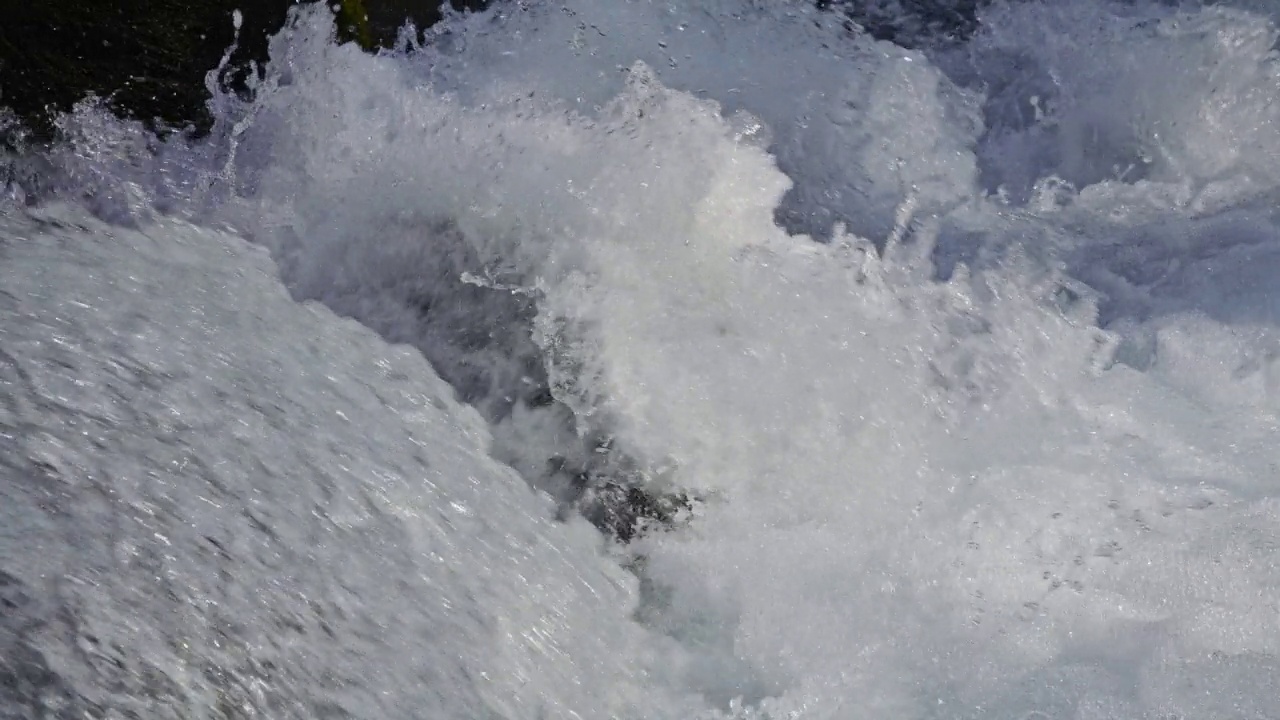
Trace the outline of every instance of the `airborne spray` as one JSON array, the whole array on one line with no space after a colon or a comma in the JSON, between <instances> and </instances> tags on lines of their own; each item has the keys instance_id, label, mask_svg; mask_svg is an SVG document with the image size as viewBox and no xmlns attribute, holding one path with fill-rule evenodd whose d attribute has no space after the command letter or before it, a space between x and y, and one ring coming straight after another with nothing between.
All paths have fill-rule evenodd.
<instances>
[{"instance_id":1,"label":"airborne spray","mask_svg":"<svg viewBox=\"0 0 1280 720\"><path fill-rule=\"evenodd\" d=\"M980 11L971 32L887 42L808 2L581 2L505 4L449 19L423 39L375 56L336 42L332 12L304 9L278 37L252 97L217 90L212 134L162 140L87 103L60 120L72 140L40 156L58 179L36 212L9 206L3 216L6 403L8 476L0 572L16 610L6 645L42 683L20 706L63 700L77 712L376 717L594 717L744 720L883 718L1266 716L1277 696L1276 450L1278 309L1272 293L1278 258L1275 19L1255 10L1076 0L1003 4ZM649 519L608 517L615 507L653 507Z\"/></svg>"}]
</instances>

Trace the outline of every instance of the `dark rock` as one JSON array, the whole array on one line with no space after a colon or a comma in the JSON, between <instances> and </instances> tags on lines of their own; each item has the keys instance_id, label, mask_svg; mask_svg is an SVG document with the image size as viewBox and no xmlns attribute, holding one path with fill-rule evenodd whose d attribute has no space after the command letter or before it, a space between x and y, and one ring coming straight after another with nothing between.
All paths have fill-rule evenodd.
<instances>
[{"instance_id":1,"label":"dark rock","mask_svg":"<svg viewBox=\"0 0 1280 720\"><path fill-rule=\"evenodd\" d=\"M232 12L240 10L243 16L240 46L232 60L234 66L265 58L269 36L281 27L294 0L261 0L249 4L239 0L119 0L113 3L87 3L82 0L0 0L0 104L10 109L41 137L49 137L53 112L64 111L90 93L107 99L112 110L142 120L155 128L195 126L198 130L209 127L204 79L233 41ZM423 29L440 19L436 0L339 0L339 24L345 39L357 40L367 47L389 44L407 19ZM461 0L456 7L476 9L484 0Z\"/></svg>"},{"instance_id":2,"label":"dark rock","mask_svg":"<svg viewBox=\"0 0 1280 720\"><path fill-rule=\"evenodd\" d=\"M232 59L233 67L243 68L249 60L264 60L270 35L281 27L288 11L299 0L121 0L107 4L68 0L0 0L0 106L9 107L40 139L51 136L53 113L64 111L90 93L107 99L112 110L142 120L155 129L195 127L199 132L209 126L204 79L233 41L232 13L238 9L244 14L240 45ZM909 46L926 37L965 37L973 30L977 6L987 0L814 0L819 7L843 14L875 36ZM440 20L439 0L336 0L341 39L354 40L369 49L393 43L406 20L423 30ZM491 0L449 0L457 10L480 10ZM243 73L231 73L232 86Z\"/></svg>"}]
</instances>

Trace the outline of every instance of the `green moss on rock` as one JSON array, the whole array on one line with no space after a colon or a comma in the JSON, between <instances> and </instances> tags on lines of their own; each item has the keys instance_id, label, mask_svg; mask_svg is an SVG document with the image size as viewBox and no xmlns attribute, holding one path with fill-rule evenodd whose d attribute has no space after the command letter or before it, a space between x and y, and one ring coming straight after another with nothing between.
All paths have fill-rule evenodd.
<instances>
[{"instance_id":1,"label":"green moss on rock","mask_svg":"<svg viewBox=\"0 0 1280 720\"><path fill-rule=\"evenodd\" d=\"M369 21L369 17L362 0L342 0L337 7L339 36L340 41L355 41L362 49L371 50L375 47Z\"/></svg>"}]
</instances>

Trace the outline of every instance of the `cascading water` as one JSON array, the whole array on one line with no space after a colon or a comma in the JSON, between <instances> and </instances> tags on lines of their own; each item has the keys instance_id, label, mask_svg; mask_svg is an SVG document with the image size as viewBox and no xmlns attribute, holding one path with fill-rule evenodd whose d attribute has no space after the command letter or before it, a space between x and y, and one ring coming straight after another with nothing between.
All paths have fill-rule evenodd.
<instances>
[{"instance_id":1,"label":"cascading water","mask_svg":"<svg viewBox=\"0 0 1280 720\"><path fill-rule=\"evenodd\" d=\"M1280 267L1276 27L1265 6L1062 0L991 5L969 37L891 45L801 2L514 2L446 21L421 42L375 56L334 44L328 13L304 9L279 36L251 101L216 93L213 135L160 141L88 103L62 120L63 144L9 160L0 236L6 478L0 484L5 712L59 717L944 718L1257 718L1274 716L1280 671L1276 300L1271 287ZM575 506L631 542L606 539L575 515ZM618 496L647 509L616 518Z\"/></svg>"}]
</instances>

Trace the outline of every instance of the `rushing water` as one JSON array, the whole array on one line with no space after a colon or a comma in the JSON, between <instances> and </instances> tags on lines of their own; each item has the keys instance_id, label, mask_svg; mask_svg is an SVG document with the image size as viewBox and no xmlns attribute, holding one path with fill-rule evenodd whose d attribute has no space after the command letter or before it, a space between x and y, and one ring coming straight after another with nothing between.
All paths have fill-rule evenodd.
<instances>
[{"instance_id":1,"label":"rushing water","mask_svg":"<svg viewBox=\"0 0 1280 720\"><path fill-rule=\"evenodd\" d=\"M848 718L1277 718L1280 693L1280 295L1280 68L1268 2L1211 5L1063 0L992 5L966 41L918 36L912 50L872 39L807 2L566 0L499 4L376 57L333 43L326 13L303 11L279 37L251 101L215 90L213 135L160 141L88 103L62 120L65 143L9 159L0 235L0 463L0 717L841 719ZM631 490L670 505L622 545L589 526Z\"/></svg>"}]
</instances>

